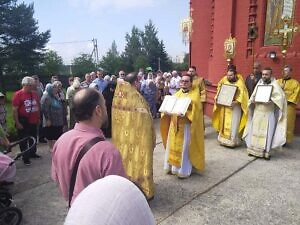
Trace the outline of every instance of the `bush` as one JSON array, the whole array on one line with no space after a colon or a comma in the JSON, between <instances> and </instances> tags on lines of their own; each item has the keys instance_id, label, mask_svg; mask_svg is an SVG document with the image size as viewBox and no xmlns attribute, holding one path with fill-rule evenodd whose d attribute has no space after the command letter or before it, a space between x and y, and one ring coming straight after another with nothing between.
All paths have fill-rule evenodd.
<instances>
[{"instance_id":1,"label":"bush","mask_svg":"<svg viewBox=\"0 0 300 225\"><path fill-rule=\"evenodd\" d=\"M6 116L7 122L7 129L10 141L14 141L18 139L17 133L17 129L15 128L15 124L13 119L12 106L12 99L13 93L12 91L8 91L7 93L6 91L6 103L7 117Z\"/></svg>"}]
</instances>

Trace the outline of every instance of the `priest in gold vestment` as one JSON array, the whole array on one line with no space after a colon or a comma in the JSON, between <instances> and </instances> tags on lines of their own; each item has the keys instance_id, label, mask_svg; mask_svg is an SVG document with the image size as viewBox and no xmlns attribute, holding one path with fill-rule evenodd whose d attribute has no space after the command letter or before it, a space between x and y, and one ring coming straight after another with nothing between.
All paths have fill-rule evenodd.
<instances>
[{"instance_id":1,"label":"priest in gold vestment","mask_svg":"<svg viewBox=\"0 0 300 225\"><path fill-rule=\"evenodd\" d=\"M185 115L166 114L162 114L161 123L161 133L163 144L166 149L164 163L164 170L168 173L174 174L181 178L186 178L190 176L192 172L200 172L204 171L205 167L204 137L203 120L203 113L202 104L200 100L199 88L192 88L192 77L186 74L182 76L180 83L181 89L175 93L176 98L186 97L191 99L191 102Z\"/></svg>"},{"instance_id":2,"label":"priest in gold vestment","mask_svg":"<svg viewBox=\"0 0 300 225\"><path fill-rule=\"evenodd\" d=\"M155 145L155 133L153 125L153 121L149 107L146 101L141 94L137 91L135 83L138 82L136 74L131 73L126 76L125 81L119 81L116 88L113 100L112 109L112 141L119 150L122 156L123 164L128 177L132 181L138 185L144 193L148 200L154 197L153 166L153 152Z\"/></svg>"},{"instance_id":3,"label":"priest in gold vestment","mask_svg":"<svg viewBox=\"0 0 300 225\"><path fill-rule=\"evenodd\" d=\"M272 75L272 69L268 67L262 71L262 77L255 88L254 91L249 100L248 111L248 115L247 122L243 136L247 146L247 151L249 155L270 159L270 150L277 147L282 146L286 141L287 112L287 105L285 95L282 89L278 83ZM256 102L255 97L257 89L260 85L272 85L272 90L269 102Z\"/></svg>"},{"instance_id":4,"label":"priest in gold vestment","mask_svg":"<svg viewBox=\"0 0 300 225\"><path fill-rule=\"evenodd\" d=\"M296 107L299 102L300 98L300 85L298 81L292 78L291 77L292 68L290 66L286 65L284 68L283 73L283 78L277 80L279 84L282 88L285 94L287 102L287 132L286 141L289 145L291 143L294 136L294 131L296 119Z\"/></svg>"},{"instance_id":5,"label":"priest in gold vestment","mask_svg":"<svg viewBox=\"0 0 300 225\"><path fill-rule=\"evenodd\" d=\"M215 102L213 110L212 123L214 128L219 132L218 136L218 140L220 144L228 147L235 147L241 144L241 139L246 122L247 116L248 92L243 79L241 75L237 73L235 69L229 68L226 75L219 81L217 89L217 94L215 98L216 100L219 93L220 89L223 84L236 86L237 88L233 101L231 106L227 106L219 104Z\"/></svg>"},{"instance_id":6,"label":"priest in gold vestment","mask_svg":"<svg viewBox=\"0 0 300 225\"><path fill-rule=\"evenodd\" d=\"M191 78L193 79L192 88L198 88L199 90L200 96L200 100L203 104L206 100L206 94L205 83L203 77L198 76L196 72L196 68L195 66L191 66L188 71L188 74L193 77Z\"/></svg>"}]
</instances>

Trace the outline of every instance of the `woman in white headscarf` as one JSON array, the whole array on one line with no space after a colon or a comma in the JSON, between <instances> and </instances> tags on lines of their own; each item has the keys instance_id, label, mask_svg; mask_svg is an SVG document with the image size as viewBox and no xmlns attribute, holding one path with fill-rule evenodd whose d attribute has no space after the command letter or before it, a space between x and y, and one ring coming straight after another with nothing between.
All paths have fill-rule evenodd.
<instances>
[{"instance_id":1,"label":"woman in white headscarf","mask_svg":"<svg viewBox=\"0 0 300 225\"><path fill-rule=\"evenodd\" d=\"M66 99L68 103L69 108L68 112L69 116L69 122L68 127L70 130L74 128L76 122L75 120L75 116L72 109L73 103L73 98L76 92L80 90L80 78L76 77L75 77L73 82L67 89L66 95Z\"/></svg>"},{"instance_id":2,"label":"woman in white headscarf","mask_svg":"<svg viewBox=\"0 0 300 225\"><path fill-rule=\"evenodd\" d=\"M150 72L149 71L147 80L142 84L141 89L141 93L145 99L148 103L153 118L157 117L156 116L157 110L156 106L157 98L157 87L156 87L152 72Z\"/></svg>"},{"instance_id":3,"label":"woman in white headscarf","mask_svg":"<svg viewBox=\"0 0 300 225\"><path fill-rule=\"evenodd\" d=\"M87 187L78 195L69 211L65 221L65 225L140 225L154 225L155 221L154 217L143 193L139 190L135 184L125 178L114 175L110 175L94 182Z\"/></svg>"},{"instance_id":4,"label":"woman in white headscarf","mask_svg":"<svg viewBox=\"0 0 300 225\"><path fill-rule=\"evenodd\" d=\"M43 117L43 124L45 135L46 138L49 146L50 151L52 151L53 146L56 140L62 135L63 131L63 125L64 119L63 110L63 106L60 100L58 99L57 94L59 91L59 83L55 83L60 81L55 81L54 83L46 86L46 93L42 95L41 102L41 106Z\"/></svg>"}]
</instances>

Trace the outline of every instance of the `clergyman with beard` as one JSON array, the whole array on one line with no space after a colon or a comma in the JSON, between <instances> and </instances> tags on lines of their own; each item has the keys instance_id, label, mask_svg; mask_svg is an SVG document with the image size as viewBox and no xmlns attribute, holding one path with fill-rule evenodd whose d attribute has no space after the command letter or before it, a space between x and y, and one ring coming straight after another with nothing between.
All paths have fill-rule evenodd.
<instances>
[{"instance_id":1,"label":"clergyman with beard","mask_svg":"<svg viewBox=\"0 0 300 225\"><path fill-rule=\"evenodd\" d=\"M85 88L76 93L73 99L73 110L77 122L73 129L63 134L56 142L53 148L52 159L52 179L57 182L61 192L65 200L74 200L79 193L87 186L91 183L99 179L109 175L117 175L126 177L122 162L121 156L119 152L113 144L106 140L101 129L102 126L107 123L107 113L104 99L102 94L96 90L91 88ZM90 146L82 158L79 163L74 189L70 198L69 192L71 176L77 158L83 148L88 145ZM97 136L99 138L97 141L93 142Z\"/></svg>"},{"instance_id":2,"label":"clergyman with beard","mask_svg":"<svg viewBox=\"0 0 300 225\"><path fill-rule=\"evenodd\" d=\"M229 106L219 104L215 101L212 120L213 126L219 133L218 136L218 140L220 144L229 147L235 147L241 144L241 139L246 122L247 107L248 101L248 92L246 88L245 84L241 75L237 73L235 67L233 66L228 68L227 75L222 78L219 82L217 88L218 92L215 98L216 100L222 86L223 85L231 85L236 87L236 91L231 105Z\"/></svg>"},{"instance_id":3,"label":"clergyman with beard","mask_svg":"<svg viewBox=\"0 0 300 225\"><path fill-rule=\"evenodd\" d=\"M249 100L248 113L248 118L243 137L246 142L248 154L253 156L260 157L267 159L270 159L270 149L278 147L284 145L286 141L287 112L287 104L284 92L279 84L276 80L272 75L272 68L266 67L262 72L262 76ZM268 102L259 102L255 101L256 94L258 88L264 88L259 85L268 85L272 86L272 91Z\"/></svg>"}]
</instances>

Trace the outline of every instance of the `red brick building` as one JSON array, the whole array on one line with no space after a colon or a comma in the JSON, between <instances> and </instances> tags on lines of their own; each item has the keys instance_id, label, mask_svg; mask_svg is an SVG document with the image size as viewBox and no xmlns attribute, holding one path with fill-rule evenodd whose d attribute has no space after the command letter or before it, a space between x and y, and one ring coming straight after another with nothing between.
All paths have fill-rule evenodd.
<instances>
[{"instance_id":1,"label":"red brick building","mask_svg":"<svg viewBox=\"0 0 300 225\"><path fill-rule=\"evenodd\" d=\"M236 48L236 54L232 62L237 66L237 70L245 77L252 72L253 61L257 61L261 63L263 67L269 66L273 69L273 73L277 79L281 76L281 69L283 65L283 58L281 52L280 46L268 43L266 43L266 24L269 13L268 8L272 2L274 16L276 12L274 7L278 7L278 1L266 0L190 0L190 7L193 20L193 32L191 37L190 48L191 65L196 65L198 73L212 83L207 87L208 97L205 110L207 115L211 115L217 83L226 71L227 63L224 57L224 41L228 38L230 34L237 39ZM293 77L299 81L300 79L300 34L293 36L291 44L286 57L286 64L293 66ZM294 22L300 23L300 1L294 1L293 10ZM248 28L255 22L257 29L257 37L253 43L248 37ZM300 105L298 104L297 110L296 133L300 134ZM276 58L272 59L268 56L271 51L276 52ZM272 19L270 26L274 26ZM293 2L292 0L285 2Z\"/></svg>"}]
</instances>

